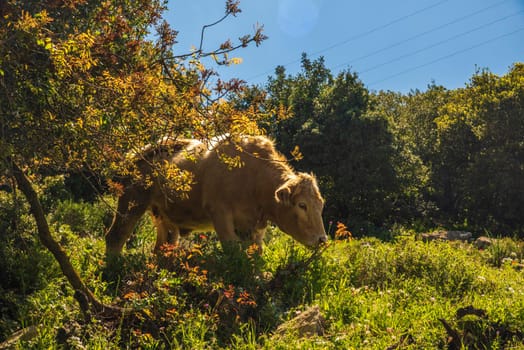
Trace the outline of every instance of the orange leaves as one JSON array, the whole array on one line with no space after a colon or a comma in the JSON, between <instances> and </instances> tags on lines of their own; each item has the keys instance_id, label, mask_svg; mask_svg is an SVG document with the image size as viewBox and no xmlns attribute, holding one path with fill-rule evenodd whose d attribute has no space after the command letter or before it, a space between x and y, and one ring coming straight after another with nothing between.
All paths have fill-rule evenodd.
<instances>
[{"instance_id":1,"label":"orange leaves","mask_svg":"<svg viewBox=\"0 0 524 350\"><path fill-rule=\"evenodd\" d=\"M116 182L112 181L111 179L107 179L107 184L110 192L114 194L115 196L120 197L124 192L124 188L123 184Z\"/></svg>"},{"instance_id":2,"label":"orange leaves","mask_svg":"<svg viewBox=\"0 0 524 350\"><path fill-rule=\"evenodd\" d=\"M177 245L169 244L164 244L161 248L161 255L159 255L159 267L167 268L176 272L181 276L185 276L187 281L196 285L202 285L206 283L208 278L208 271L201 268L202 258L203 252L202 254L201 245L195 244L189 249L184 249Z\"/></svg>"},{"instance_id":3,"label":"orange leaves","mask_svg":"<svg viewBox=\"0 0 524 350\"><path fill-rule=\"evenodd\" d=\"M337 227L335 233L335 238L338 240L343 240L347 239L348 240L352 239L352 235L351 233L343 223L339 222L337 222Z\"/></svg>"},{"instance_id":4,"label":"orange leaves","mask_svg":"<svg viewBox=\"0 0 524 350\"><path fill-rule=\"evenodd\" d=\"M130 291L124 295L123 298L126 300L137 300L147 298L149 295L150 294L146 291L141 292L139 293L134 291Z\"/></svg>"},{"instance_id":5,"label":"orange leaves","mask_svg":"<svg viewBox=\"0 0 524 350\"><path fill-rule=\"evenodd\" d=\"M259 254L261 254L261 248L257 243L253 243L247 248L246 253L249 259L253 259Z\"/></svg>"},{"instance_id":6,"label":"orange leaves","mask_svg":"<svg viewBox=\"0 0 524 350\"><path fill-rule=\"evenodd\" d=\"M257 304L252 295L251 295L246 291L241 291L236 301L237 301L238 304L241 305L252 307L256 307L258 305Z\"/></svg>"},{"instance_id":7,"label":"orange leaves","mask_svg":"<svg viewBox=\"0 0 524 350\"><path fill-rule=\"evenodd\" d=\"M250 293L245 290L241 289L238 293L233 285L229 285L227 289L224 289L222 293L224 297L231 301L235 300L238 305L241 306L256 307L257 304L254 298Z\"/></svg>"},{"instance_id":8,"label":"orange leaves","mask_svg":"<svg viewBox=\"0 0 524 350\"><path fill-rule=\"evenodd\" d=\"M233 299L235 295L235 290L233 285L229 285L228 288L223 291L223 295L228 299Z\"/></svg>"}]
</instances>

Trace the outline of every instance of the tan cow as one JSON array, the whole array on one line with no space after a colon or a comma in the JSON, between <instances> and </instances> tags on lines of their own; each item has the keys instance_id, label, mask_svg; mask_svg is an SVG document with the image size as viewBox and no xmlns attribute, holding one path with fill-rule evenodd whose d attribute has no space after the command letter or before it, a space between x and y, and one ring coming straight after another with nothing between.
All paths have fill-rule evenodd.
<instances>
[{"instance_id":1,"label":"tan cow","mask_svg":"<svg viewBox=\"0 0 524 350\"><path fill-rule=\"evenodd\" d=\"M152 178L148 185L141 181L126 181L123 193L118 200L117 211L106 237L106 253L119 254L138 221L149 208L157 231L156 251L164 242L176 243L180 237L194 231L216 231L221 242L240 240L251 240L261 246L268 220L275 223L281 230L307 246L315 246L327 240L321 215L324 203L314 176L306 173L295 173L281 154L277 152L271 140L262 136L243 136L234 142L225 136L212 144L190 139L165 141L156 146L149 146L137 157L136 165L143 178ZM190 191L185 194L174 192L161 177L154 175L153 164L160 164L165 161L181 170L188 170L193 176ZM239 166L231 166L233 161L237 162Z\"/></svg>"}]
</instances>

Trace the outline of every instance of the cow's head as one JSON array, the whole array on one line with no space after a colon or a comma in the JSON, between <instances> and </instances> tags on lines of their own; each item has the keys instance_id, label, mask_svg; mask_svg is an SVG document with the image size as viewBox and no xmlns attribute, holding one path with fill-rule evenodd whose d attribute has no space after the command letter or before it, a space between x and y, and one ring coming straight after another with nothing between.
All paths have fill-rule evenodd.
<instances>
[{"instance_id":1,"label":"cow's head","mask_svg":"<svg viewBox=\"0 0 524 350\"><path fill-rule=\"evenodd\" d=\"M276 216L276 224L285 232L301 243L308 246L316 246L327 241L327 236L325 231L321 214L324 206L324 201L321 197L315 176L303 173L300 173L289 179L275 191L275 199L278 204L278 212Z\"/></svg>"}]
</instances>

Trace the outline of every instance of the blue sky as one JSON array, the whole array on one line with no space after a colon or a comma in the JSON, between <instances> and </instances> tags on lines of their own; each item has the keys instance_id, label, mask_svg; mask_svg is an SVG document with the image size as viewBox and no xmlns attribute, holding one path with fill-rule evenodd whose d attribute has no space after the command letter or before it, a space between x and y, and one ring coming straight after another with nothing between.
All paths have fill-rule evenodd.
<instances>
[{"instance_id":1,"label":"blue sky","mask_svg":"<svg viewBox=\"0 0 524 350\"><path fill-rule=\"evenodd\" d=\"M524 0L329 0L241 0L240 5L242 11L236 18L232 16L207 32L204 47L211 49L228 38L235 40L240 36L253 31L253 27L258 23L264 26L264 32L269 38L259 47L253 46L236 52L231 56L243 58L241 64L218 69L223 79L237 77L251 84L264 84L277 65L283 65L290 75L299 71L301 53L306 52L312 60L323 55L327 66L334 73L349 69L357 73L366 86L372 90L389 90L407 92L413 89L425 89L432 81L451 89L464 86L477 68L487 68L497 74L504 74L512 63L524 61ZM177 54L185 53L199 44L201 26L215 21L223 15L225 6L223 0L170 0L166 18L171 25L180 32L175 50Z\"/></svg>"}]
</instances>

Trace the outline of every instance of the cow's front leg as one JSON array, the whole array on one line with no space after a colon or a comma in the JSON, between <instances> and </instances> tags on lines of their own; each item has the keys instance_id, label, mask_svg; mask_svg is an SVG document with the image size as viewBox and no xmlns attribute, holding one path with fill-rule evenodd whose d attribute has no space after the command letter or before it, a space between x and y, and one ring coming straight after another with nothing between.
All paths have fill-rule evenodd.
<instances>
[{"instance_id":1,"label":"cow's front leg","mask_svg":"<svg viewBox=\"0 0 524 350\"><path fill-rule=\"evenodd\" d=\"M263 240L265 236L266 230L265 226L264 228L255 228L252 233L251 235L251 239L253 243L254 243L258 246L257 251L261 255L263 251Z\"/></svg>"},{"instance_id":2,"label":"cow's front leg","mask_svg":"<svg viewBox=\"0 0 524 350\"><path fill-rule=\"evenodd\" d=\"M174 245L178 244L179 240L180 232L179 228L176 226L174 226L169 225L162 228L162 234L160 234L160 231L157 227L157 239L155 245L154 252L158 252L162 246L166 243Z\"/></svg>"},{"instance_id":3,"label":"cow's front leg","mask_svg":"<svg viewBox=\"0 0 524 350\"><path fill-rule=\"evenodd\" d=\"M157 208L153 207L151 214L152 220L157 232L157 237L154 249L155 252L158 252L163 244L167 243L172 244L177 244L180 236L180 231L178 227L167 218L165 214L161 213Z\"/></svg>"},{"instance_id":4,"label":"cow's front leg","mask_svg":"<svg viewBox=\"0 0 524 350\"><path fill-rule=\"evenodd\" d=\"M231 210L216 208L209 208L209 212L216 232L220 241L222 242L240 241L239 237L235 234L234 219Z\"/></svg>"},{"instance_id":5,"label":"cow's front leg","mask_svg":"<svg viewBox=\"0 0 524 350\"><path fill-rule=\"evenodd\" d=\"M145 212L149 204L148 201L148 191L141 191L141 189L137 189L131 188L120 197L119 197L116 211L111 225L105 237L106 243L106 255L116 254L120 254L125 243L132 233L133 230L136 225Z\"/></svg>"}]
</instances>

